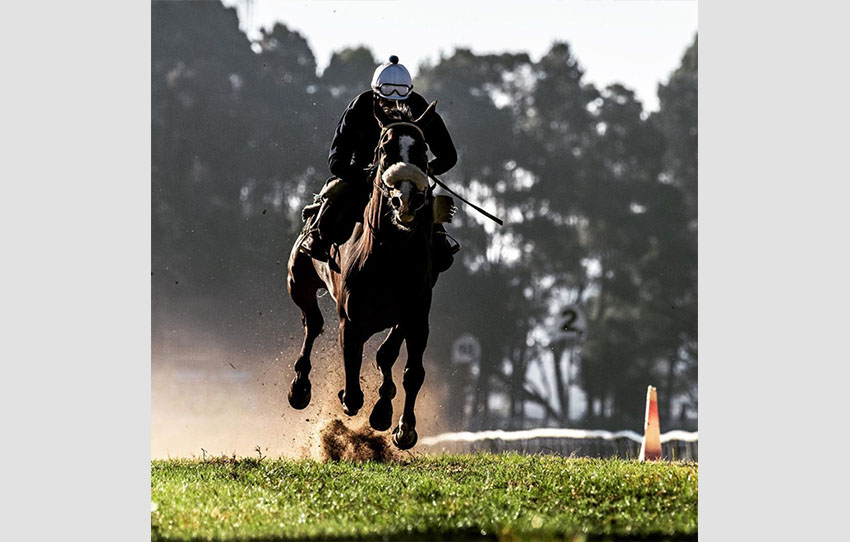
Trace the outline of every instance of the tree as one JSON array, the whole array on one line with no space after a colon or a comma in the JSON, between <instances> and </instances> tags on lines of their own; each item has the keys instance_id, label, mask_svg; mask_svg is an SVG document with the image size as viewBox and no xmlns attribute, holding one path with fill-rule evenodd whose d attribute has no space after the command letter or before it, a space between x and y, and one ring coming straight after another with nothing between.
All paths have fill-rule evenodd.
<instances>
[{"instance_id":1,"label":"tree","mask_svg":"<svg viewBox=\"0 0 850 542\"><path fill-rule=\"evenodd\" d=\"M585 81L583 68L568 43L555 43L537 63L523 53L477 55L464 48L421 69L415 88L437 104L459 150L459 163L442 181L506 220L500 228L457 201L461 210L447 229L465 245L453 268L439 278L433 301L428 358L434 374L450 375L450 400L462 403L462 367L450 364L452 344L464 332L476 336L483 347L470 420L457 419L457 427L522 426L536 404L550 423L619 428L640 426L644 388L652 382L681 408L694 409L697 403L697 39L667 83L659 87L660 111L648 116L632 91L617 83L600 90ZM342 109L367 86L377 61L367 48L337 50L321 77L305 37L278 23L252 44L239 29L235 10L215 3L157 2L152 5L152 276L154 323L164 314L179 312L244 346L247 336L259 348L282 350L281 327L299 328L297 311L287 300L284 288L286 255L302 225L300 211L325 181L328 148ZM584 306L589 326L585 340L569 348L551 343L551 320L568 302ZM570 389L586 394L590 409L580 420L570 416ZM668 400L666 418L674 419L673 402Z\"/></svg>"},{"instance_id":2,"label":"tree","mask_svg":"<svg viewBox=\"0 0 850 542\"><path fill-rule=\"evenodd\" d=\"M697 36L684 54L680 65L665 85L658 85L660 110L650 118L664 135L667 143L661 179L665 187L665 195L671 203L665 202L670 209L677 209L679 214L670 213L667 218L675 221L665 239L664 249L656 264L659 275L662 271L667 275L666 287L654 300L667 321L666 333L660 340L666 339L665 382L670 394L679 394L683 401L682 409L689 408L694 415L697 407L697 204L698 181L697 176L698 122L698 40ZM680 417L673 410L674 405L671 400L668 404L668 415L670 420Z\"/></svg>"}]
</instances>

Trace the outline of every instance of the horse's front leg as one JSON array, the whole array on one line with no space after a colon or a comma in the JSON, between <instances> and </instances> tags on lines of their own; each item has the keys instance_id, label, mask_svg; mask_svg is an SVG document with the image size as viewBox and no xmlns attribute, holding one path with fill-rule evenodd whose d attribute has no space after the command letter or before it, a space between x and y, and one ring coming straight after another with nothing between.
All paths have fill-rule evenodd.
<instances>
[{"instance_id":1,"label":"horse's front leg","mask_svg":"<svg viewBox=\"0 0 850 542\"><path fill-rule=\"evenodd\" d=\"M360 372L362 361L363 348L365 340L364 335L346 319L342 317L340 327L340 339L344 362L345 380L345 388L339 392L339 398L345 413L349 416L355 416L364 404L364 396L360 384Z\"/></svg>"},{"instance_id":2,"label":"horse's front leg","mask_svg":"<svg viewBox=\"0 0 850 542\"><path fill-rule=\"evenodd\" d=\"M400 349L404 339L404 333L398 325L391 329L387 336L377 351L376 361L383 378L379 391L379 398L374 407L370 416L370 424L373 429L383 432L391 427L393 414L392 401L396 394L396 387L393 381L392 368L399 355Z\"/></svg>"},{"instance_id":3,"label":"horse's front leg","mask_svg":"<svg viewBox=\"0 0 850 542\"><path fill-rule=\"evenodd\" d=\"M426 316L423 323L406 329L405 337L407 346L408 357L403 378L403 385L405 393L404 409L398 425L393 432L393 443L399 448L403 450L412 448L416 444L418 437L415 429L416 421L414 410L417 395L424 381L425 372L423 362L423 357L429 333L429 328Z\"/></svg>"},{"instance_id":4,"label":"horse's front leg","mask_svg":"<svg viewBox=\"0 0 850 542\"><path fill-rule=\"evenodd\" d=\"M309 378L311 367L310 357L314 342L322 330L324 322L322 314L317 302L316 291L321 283L309 259L304 254L297 254L290 265L288 284L288 289L292 298L302 312L302 322L304 326L304 338L300 353L294 365L295 377L291 383L288 399L291 406L296 409L303 409L307 407L311 399L311 384Z\"/></svg>"},{"instance_id":5,"label":"horse's front leg","mask_svg":"<svg viewBox=\"0 0 850 542\"><path fill-rule=\"evenodd\" d=\"M314 341L321 332L323 325L323 318L320 310L314 299L312 304L303 309L302 320L304 327L304 338L300 354L294 365L296 375L291 384L288 399L291 406L296 409L305 409L311 399L311 386L309 378L311 367L310 357Z\"/></svg>"}]
</instances>

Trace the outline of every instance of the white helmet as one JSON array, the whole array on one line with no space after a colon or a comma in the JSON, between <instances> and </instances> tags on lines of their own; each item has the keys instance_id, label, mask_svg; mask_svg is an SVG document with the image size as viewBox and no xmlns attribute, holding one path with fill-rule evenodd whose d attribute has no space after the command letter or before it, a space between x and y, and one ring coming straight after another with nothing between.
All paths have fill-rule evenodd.
<instances>
[{"instance_id":1,"label":"white helmet","mask_svg":"<svg viewBox=\"0 0 850 542\"><path fill-rule=\"evenodd\" d=\"M407 69L402 65L398 63L398 57L394 55L389 57L389 62L384 63L377 67L372 78L371 87L378 95L384 98L395 100L405 100L410 94L413 88L412 79Z\"/></svg>"}]
</instances>

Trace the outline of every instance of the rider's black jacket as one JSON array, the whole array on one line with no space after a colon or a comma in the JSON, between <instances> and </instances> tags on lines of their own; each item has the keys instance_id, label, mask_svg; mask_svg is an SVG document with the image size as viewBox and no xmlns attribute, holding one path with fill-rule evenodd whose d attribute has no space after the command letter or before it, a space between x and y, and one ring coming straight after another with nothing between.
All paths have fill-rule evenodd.
<instances>
[{"instance_id":1,"label":"rider's black jacket","mask_svg":"<svg viewBox=\"0 0 850 542\"><path fill-rule=\"evenodd\" d=\"M328 162L331 173L347 181L360 181L364 175L364 169L371 164L380 136L380 127L374 115L374 105L375 95L371 89L360 94L348 105L339 122L331 145ZM435 157L428 163L432 174L438 175L447 171L457 163L456 150L442 118L437 114L423 130L429 149ZM403 102L409 107L414 118L418 118L427 108L428 103L420 94L412 91L409 97Z\"/></svg>"}]
</instances>

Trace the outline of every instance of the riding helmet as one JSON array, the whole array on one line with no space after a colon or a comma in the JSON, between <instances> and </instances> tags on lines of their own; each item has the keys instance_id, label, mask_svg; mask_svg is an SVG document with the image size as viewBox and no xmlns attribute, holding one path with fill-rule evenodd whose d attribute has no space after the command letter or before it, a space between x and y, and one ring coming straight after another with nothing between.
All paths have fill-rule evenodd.
<instances>
[{"instance_id":1,"label":"riding helmet","mask_svg":"<svg viewBox=\"0 0 850 542\"><path fill-rule=\"evenodd\" d=\"M389 61L382 64L377 67L372 78L371 87L375 93L384 98L395 100L405 100L410 94L413 88L412 77L404 65L398 63L398 57L394 55L389 57Z\"/></svg>"}]
</instances>

